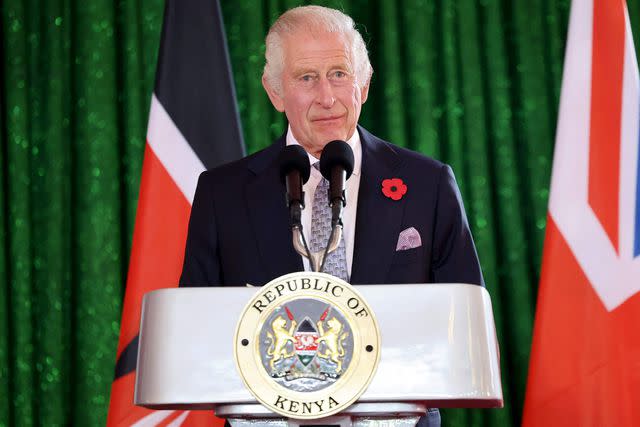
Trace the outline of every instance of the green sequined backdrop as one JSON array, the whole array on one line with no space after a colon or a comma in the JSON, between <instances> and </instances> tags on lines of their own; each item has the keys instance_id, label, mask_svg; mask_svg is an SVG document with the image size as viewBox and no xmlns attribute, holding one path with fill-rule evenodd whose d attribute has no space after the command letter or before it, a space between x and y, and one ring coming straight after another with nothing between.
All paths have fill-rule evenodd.
<instances>
[{"instance_id":1,"label":"green sequined backdrop","mask_svg":"<svg viewBox=\"0 0 640 427\"><path fill-rule=\"evenodd\" d=\"M2 47L0 131L0 426L60 425L97 426L105 423L142 160L146 124L162 18L163 0L118 1L5 0L2 5ZM504 410L443 410L443 426L518 426L522 407L545 222L550 170L569 5L567 0L402 0L346 0L320 3L344 9L360 24L370 48L375 74L361 123L380 136L450 163L457 174L494 307L502 355L502 371L506 405ZM260 85L264 36L272 18L299 1L226 1L222 3L245 138L250 153L264 147L283 130L283 120L272 109ZM640 0L629 1L629 13L638 43L640 32Z\"/></svg>"}]
</instances>

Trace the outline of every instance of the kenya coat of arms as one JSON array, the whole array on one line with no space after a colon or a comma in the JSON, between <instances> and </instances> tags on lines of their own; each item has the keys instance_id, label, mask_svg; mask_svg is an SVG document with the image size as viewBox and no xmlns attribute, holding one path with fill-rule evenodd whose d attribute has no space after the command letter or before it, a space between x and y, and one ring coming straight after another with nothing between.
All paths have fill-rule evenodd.
<instances>
[{"instance_id":1,"label":"kenya coat of arms","mask_svg":"<svg viewBox=\"0 0 640 427\"><path fill-rule=\"evenodd\" d=\"M310 419L327 417L340 411L353 402L363 393L373 376L379 359L380 339L377 323L371 309L352 286L338 278L322 273L301 272L283 276L262 287L244 310L238 325L234 347L237 366L246 385L258 400L273 411L291 418Z\"/></svg>"}]
</instances>

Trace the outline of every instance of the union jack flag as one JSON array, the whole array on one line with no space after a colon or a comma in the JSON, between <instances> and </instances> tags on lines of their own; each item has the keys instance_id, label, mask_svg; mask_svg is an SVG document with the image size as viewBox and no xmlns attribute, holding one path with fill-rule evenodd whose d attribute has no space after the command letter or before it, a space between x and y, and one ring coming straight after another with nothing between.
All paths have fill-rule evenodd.
<instances>
[{"instance_id":1,"label":"union jack flag","mask_svg":"<svg viewBox=\"0 0 640 427\"><path fill-rule=\"evenodd\" d=\"M574 0L571 9L555 148L548 218L523 422L523 426L560 425L593 426L635 426L640 425L640 288L640 92L638 67L625 0Z\"/></svg>"}]
</instances>

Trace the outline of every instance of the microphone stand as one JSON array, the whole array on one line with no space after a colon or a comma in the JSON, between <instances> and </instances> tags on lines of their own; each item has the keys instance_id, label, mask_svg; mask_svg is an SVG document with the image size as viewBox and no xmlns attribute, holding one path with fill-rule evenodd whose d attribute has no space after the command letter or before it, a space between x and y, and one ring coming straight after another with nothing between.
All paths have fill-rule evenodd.
<instances>
[{"instance_id":1,"label":"microphone stand","mask_svg":"<svg viewBox=\"0 0 640 427\"><path fill-rule=\"evenodd\" d=\"M320 272L324 268L324 264L329 254L338 248L342 237L343 230L342 215L343 209L346 205L345 182L347 178L347 174L344 168L334 166L331 171L331 185L328 192L328 198L332 213L331 223L332 227L331 234L320 263Z\"/></svg>"},{"instance_id":2,"label":"microphone stand","mask_svg":"<svg viewBox=\"0 0 640 427\"><path fill-rule=\"evenodd\" d=\"M336 250L338 247L342 238L343 230L342 214L343 208L346 204L346 200L345 191L343 190L341 194L341 197L331 200L332 218L332 230L320 263L320 272L324 268L324 264L329 254Z\"/></svg>"},{"instance_id":3,"label":"microphone stand","mask_svg":"<svg viewBox=\"0 0 640 427\"><path fill-rule=\"evenodd\" d=\"M305 239L301 222L301 211L304 207L299 204L294 208L295 203L291 205L292 231L292 236L294 249L302 256L307 258L310 263L312 271L321 273L328 255L337 249L342 238L343 230L343 225L341 217L343 208L346 204L346 197L343 189L341 198L336 198L331 202L332 214L332 228L330 236L325 249L313 253L309 248Z\"/></svg>"},{"instance_id":4,"label":"microphone stand","mask_svg":"<svg viewBox=\"0 0 640 427\"><path fill-rule=\"evenodd\" d=\"M342 210L346 203L346 198L343 190L341 199L334 200L331 204L331 233L326 247L322 250L315 252L311 252L303 233L302 228L301 213L300 209L295 210L292 204L291 223L291 229L293 236L293 247L299 254L308 259L311 266L311 270L317 272L321 272L329 254L337 249L342 239L342 234L344 227L342 223Z\"/></svg>"},{"instance_id":5,"label":"microphone stand","mask_svg":"<svg viewBox=\"0 0 640 427\"><path fill-rule=\"evenodd\" d=\"M332 227L332 231L329 240L325 249L320 251L314 252L310 251L305 239L301 224L293 224L292 227L294 249L302 256L307 258L310 263L312 271L317 272L321 272L324 266L325 261L328 255L337 249L342 238L343 228L342 221L337 225Z\"/></svg>"},{"instance_id":6,"label":"microphone stand","mask_svg":"<svg viewBox=\"0 0 640 427\"><path fill-rule=\"evenodd\" d=\"M287 201L289 205L291 222L293 247L300 255L310 260L313 271L318 271L314 267L313 257L305 239L301 219L301 213L305 206L303 202L296 200L291 200L289 192L287 192ZM302 200L304 200L304 193L302 193Z\"/></svg>"}]
</instances>

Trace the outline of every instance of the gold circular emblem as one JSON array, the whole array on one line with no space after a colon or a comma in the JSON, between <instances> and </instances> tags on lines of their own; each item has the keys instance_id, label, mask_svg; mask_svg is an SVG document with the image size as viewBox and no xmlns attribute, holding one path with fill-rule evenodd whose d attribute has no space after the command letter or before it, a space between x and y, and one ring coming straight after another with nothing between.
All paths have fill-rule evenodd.
<instances>
[{"instance_id":1,"label":"gold circular emblem","mask_svg":"<svg viewBox=\"0 0 640 427\"><path fill-rule=\"evenodd\" d=\"M324 273L298 272L279 277L261 288L244 309L235 332L234 356L240 375L250 392L267 408L288 418L311 419L327 417L343 410L356 400L366 389L374 375L380 357L380 334L374 314L366 302L353 286L338 278Z\"/></svg>"}]
</instances>

